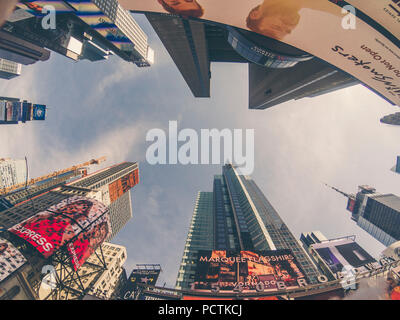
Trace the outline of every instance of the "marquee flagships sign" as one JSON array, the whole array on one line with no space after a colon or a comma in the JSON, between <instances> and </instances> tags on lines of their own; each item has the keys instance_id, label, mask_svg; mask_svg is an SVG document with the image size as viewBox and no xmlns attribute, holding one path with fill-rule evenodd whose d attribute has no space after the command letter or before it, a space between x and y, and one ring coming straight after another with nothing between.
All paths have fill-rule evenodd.
<instances>
[{"instance_id":1,"label":"marquee flagships sign","mask_svg":"<svg viewBox=\"0 0 400 320\"><path fill-rule=\"evenodd\" d=\"M283 42L298 48L324 60L350 74L394 104L400 105L400 53L397 22L387 22L381 11L374 10L379 6L384 11L384 3L389 2L393 8L398 8L398 1L378 0L347 1L364 9L363 19L357 15L352 17L355 22L355 28L345 29L343 25L343 19L350 14L339 5L344 3L339 0L238 0L194 0L189 2L181 0L176 1L168 0L120 0L121 5L126 9L136 12L153 12L174 14L208 20L252 31ZM381 23L398 36L389 39L370 22ZM396 11L390 7L394 16Z\"/></svg>"},{"instance_id":2,"label":"marquee flagships sign","mask_svg":"<svg viewBox=\"0 0 400 320\"><path fill-rule=\"evenodd\" d=\"M216 250L199 250L196 272L192 290L203 292L212 292L216 293L220 292L272 292L285 289L294 288L304 285L308 282L302 269L290 250L258 251L242 251L238 252L234 251Z\"/></svg>"},{"instance_id":3,"label":"marquee flagships sign","mask_svg":"<svg viewBox=\"0 0 400 320\"><path fill-rule=\"evenodd\" d=\"M8 230L28 242L46 258L50 257L61 248L65 245L75 270L79 269L86 260L105 240L110 233L110 221L108 209L105 205L96 200L78 196L74 196L60 202L44 211L39 213L32 217L25 220L19 224L14 226Z\"/></svg>"}]
</instances>

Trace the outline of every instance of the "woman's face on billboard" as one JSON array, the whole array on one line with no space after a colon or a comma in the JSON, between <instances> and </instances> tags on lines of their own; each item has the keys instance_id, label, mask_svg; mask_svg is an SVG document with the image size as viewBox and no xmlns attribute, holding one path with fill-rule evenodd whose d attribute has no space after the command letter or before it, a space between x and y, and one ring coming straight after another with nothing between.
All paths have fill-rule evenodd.
<instances>
[{"instance_id":1,"label":"woman's face on billboard","mask_svg":"<svg viewBox=\"0 0 400 320\"><path fill-rule=\"evenodd\" d=\"M199 8L199 6L196 0L162 0L165 4L172 8L177 12L191 10L195 10Z\"/></svg>"}]
</instances>

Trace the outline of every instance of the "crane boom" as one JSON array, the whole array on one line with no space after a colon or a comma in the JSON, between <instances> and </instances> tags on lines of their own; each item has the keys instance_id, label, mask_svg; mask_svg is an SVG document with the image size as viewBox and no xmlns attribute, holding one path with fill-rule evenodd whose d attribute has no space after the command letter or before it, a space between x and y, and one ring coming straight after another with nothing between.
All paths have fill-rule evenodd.
<instances>
[{"instance_id":1,"label":"crane boom","mask_svg":"<svg viewBox=\"0 0 400 320\"><path fill-rule=\"evenodd\" d=\"M58 176L67 172L79 170L81 168L91 165L96 164L100 164L100 163L105 161L106 157L104 156L97 159L92 159L83 163L67 168L62 170L56 171L50 174L46 175L36 178L30 180L26 183L22 183L11 186L6 188L0 189L0 195L4 195L15 190L22 188L26 186L29 186L47 179Z\"/></svg>"}]
</instances>

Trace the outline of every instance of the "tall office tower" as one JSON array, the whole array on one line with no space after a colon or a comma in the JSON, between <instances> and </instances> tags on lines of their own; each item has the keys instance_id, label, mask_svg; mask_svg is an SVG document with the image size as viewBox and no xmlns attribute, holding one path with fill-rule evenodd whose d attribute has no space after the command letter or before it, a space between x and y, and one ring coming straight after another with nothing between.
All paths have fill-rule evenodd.
<instances>
[{"instance_id":1,"label":"tall office tower","mask_svg":"<svg viewBox=\"0 0 400 320\"><path fill-rule=\"evenodd\" d=\"M105 1L99 0L72 0L70 1L38 1L22 2L18 4L19 9L24 9L31 17L18 20L7 21L3 29L7 31L14 36L43 48L49 49L74 60L87 59L91 61L107 60L110 55L115 54L127 61L135 63L139 67L146 67L152 65L154 58L153 50L148 45L146 35L133 18L130 13L122 8L116 0L109 0ZM47 25L51 20L46 21L48 12L43 8L46 4L54 6L56 10L55 21L55 28ZM45 27L42 26L45 20Z\"/></svg>"},{"instance_id":2,"label":"tall office tower","mask_svg":"<svg viewBox=\"0 0 400 320\"><path fill-rule=\"evenodd\" d=\"M127 222L132 216L132 208L129 199L131 198L126 195L132 187L139 183L138 163L125 162L96 172L88 175L85 172L83 178L81 172L72 176L66 172L65 176L58 177L54 180L50 180L48 185L33 186L32 192L30 189L18 191L0 198L0 204L4 207L0 214L0 227L7 229L73 195L85 196L89 194L98 194L102 203L109 207L110 213L112 234L108 237L109 241ZM73 181L68 181L71 177Z\"/></svg>"},{"instance_id":3,"label":"tall office tower","mask_svg":"<svg viewBox=\"0 0 400 320\"><path fill-rule=\"evenodd\" d=\"M264 109L289 100L316 96L359 83L354 78L323 61L287 44L247 31L219 24L184 19L174 16L162 15L154 13L146 13L147 18L163 43L195 97L210 97L211 62L249 63L249 109Z\"/></svg>"},{"instance_id":4,"label":"tall office tower","mask_svg":"<svg viewBox=\"0 0 400 320\"><path fill-rule=\"evenodd\" d=\"M139 173L138 164L135 162L126 162L112 166L96 172L73 182L68 186L101 191L105 204L109 206L110 212L112 233L108 240L114 237L121 229L132 217L132 211L131 200L129 190L137 184L139 183Z\"/></svg>"},{"instance_id":5,"label":"tall office tower","mask_svg":"<svg viewBox=\"0 0 400 320\"><path fill-rule=\"evenodd\" d=\"M13 61L11 61L4 59L0 59L0 78L9 80L18 76L21 74L22 65Z\"/></svg>"},{"instance_id":6,"label":"tall office tower","mask_svg":"<svg viewBox=\"0 0 400 320\"><path fill-rule=\"evenodd\" d=\"M98 164L105 161L105 157L101 157L101 158L88 161L68 168L56 171L47 175L32 179L27 181L25 176L19 183L7 188L0 189L0 212L8 209L18 204L47 192L69 182L87 175L87 170L90 165ZM26 165L25 161L21 160L20 164L26 174Z\"/></svg>"},{"instance_id":7,"label":"tall office tower","mask_svg":"<svg viewBox=\"0 0 400 320\"><path fill-rule=\"evenodd\" d=\"M316 268L304 250L255 183L250 177L239 175L236 169L231 165L224 165L223 174L214 176L213 192L200 192L197 199L176 283L176 289L189 289L195 275L199 250L226 250L237 251L290 250L304 272L310 283L315 283L319 274Z\"/></svg>"},{"instance_id":8,"label":"tall office tower","mask_svg":"<svg viewBox=\"0 0 400 320\"><path fill-rule=\"evenodd\" d=\"M15 185L23 183L26 181L27 175L26 163L25 160L0 159L0 189L11 187Z\"/></svg>"},{"instance_id":9,"label":"tall office tower","mask_svg":"<svg viewBox=\"0 0 400 320\"><path fill-rule=\"evenodd\" d=\"M28 121L37 120L42 120L42 121L46 119L46 112L47 108L46 105L33 104L24 100L25 101L20 101L20 99L16 98L0 97L0 124L17 124L20 122L24 123Z\"/></svg>"},{"instance_id":10,"label":"tall office tower","mask_svg":"<svg viewBox=\"0 0 400 320\"><path fill-rule=\"evenodd\" d=\"M364 185L359 187L359 190L357 194L348 194L337 189L338 188L330 187L333 189L348 198L347 208L352 214L351 219L357 223L357 225L367 232L380 242L386 246L389 246L400 239L400 197L393 194L381 194L376 192L376 189L369 186Z\"/></svg>"}]
</instances>

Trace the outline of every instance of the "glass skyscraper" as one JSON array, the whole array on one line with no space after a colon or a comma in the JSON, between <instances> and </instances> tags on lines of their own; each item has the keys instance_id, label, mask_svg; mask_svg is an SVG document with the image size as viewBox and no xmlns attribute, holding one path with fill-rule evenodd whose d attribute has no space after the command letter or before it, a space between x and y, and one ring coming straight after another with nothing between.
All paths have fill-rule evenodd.
<instances>
[{"instance_id":1,"label":"glass skyscraper","mask_svg":"<svg viewBox=\"0 0 400 320\"><path fill-rule=\"evenodd\" d=\"M307 254L253 180L247 176L240 175L232 165L224 165L222 175L214 175L213 192L200 192L197 198L176 283L176 289L189 289L195 277L197 256L200 250L231 250L235 251L248 250L274 250L287 249L291 250L310 282L315 284L319 273Z\"/></svg>"},{"instance_id":2,"label":"glass skyscraper","mask_svg":"<svg viewBox=\"0 0 400 320\"><path fill-rule=\"evenodd\" d=\"M343 192L335 188L332 188L348 198L347 210L353 214L351 218L359 226L380 242L386 246L389 246L400 239L400 230L398 226L400 225L400 197L393 194L381 194L375 191L376 189L366 185L359 186L359 190L356 195Z\"/></svg>"}]
</instances>

